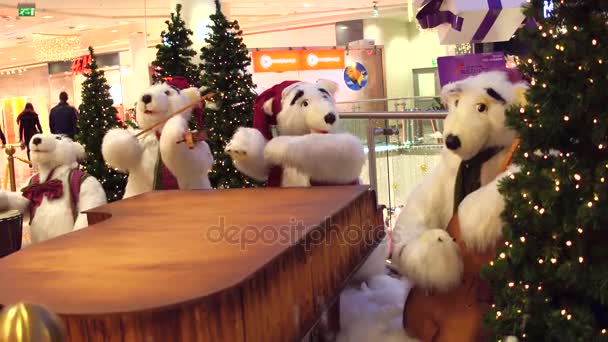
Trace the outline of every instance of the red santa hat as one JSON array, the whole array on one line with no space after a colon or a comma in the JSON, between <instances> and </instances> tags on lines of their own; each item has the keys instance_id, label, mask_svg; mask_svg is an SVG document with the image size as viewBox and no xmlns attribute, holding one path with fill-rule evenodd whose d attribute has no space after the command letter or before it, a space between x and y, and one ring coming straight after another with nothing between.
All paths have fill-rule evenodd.
<instances>
[{"instance_id":1,"label":"red santa hat","mask_svg":"<svg viewBox=\"0 0 608 342\"><path fill-rule=\"evenodd\" d=\"M261 132L264 137L268 140L272 139L271 125L272 126L277 124L276 119L277 115L282 109L281 103L283 90L292 85L301 81L285 81L266 90L258 95L254 103L254 108L253 127ZM264 108L264 105L268 100L272 100L271 113L267 113Z\"/></svg>"}]
</instances>

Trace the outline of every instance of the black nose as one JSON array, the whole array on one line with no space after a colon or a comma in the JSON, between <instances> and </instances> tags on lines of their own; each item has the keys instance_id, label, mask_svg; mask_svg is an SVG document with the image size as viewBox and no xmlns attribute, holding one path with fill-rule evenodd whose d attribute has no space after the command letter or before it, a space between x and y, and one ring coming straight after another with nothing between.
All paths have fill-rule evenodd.
<instances>
[{"instance_id":1,"label":"black nose","mask_svg":"<svg viewBox=\"0 0 608 342\"><path fill-rule=\"evenodd\" d=\"M152 96L148 94L142 96L142 100L145 104L149 104L152 100Z\"/></svg>"},{"instance_id":2,"label":"black nose","mask_svg":"<svg viewBox=\"0 0 608 342\"><path fill-rule=\"evenodd\" d=\"M324 121L329 124L333 124L336 120L336 115L333 113L329 113L324 117Z\"/></svg>"},{"instance_id":3,"label":"black nose","mask_svg":"<svg viewBox=\"0 0 608 342\"><path fill-rule=\"evenodd\" d=\"M461 146L461 142L458 136L457 136L450 134L449 134L446 139L445 142L447 148L451 150L456 150L460 148Z\"/></svg>"},{"instance_id":4,"label":"black nose","mask_svg":"<svg viewBox=\"0 0 608 342\"><path fill-rule=\"evenodd\" d=\"M42 142L41 138L37 137L32 140L32 141L34 145L38 145Z\"/></svg>"}]
</instances>

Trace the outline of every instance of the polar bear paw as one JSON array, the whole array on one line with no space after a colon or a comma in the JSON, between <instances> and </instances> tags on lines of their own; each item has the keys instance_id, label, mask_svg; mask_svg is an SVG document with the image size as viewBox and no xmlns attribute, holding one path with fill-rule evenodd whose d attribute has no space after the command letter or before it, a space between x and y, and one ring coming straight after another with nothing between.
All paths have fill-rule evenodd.
<instances>
[{"instance_id":1,"label":"polar bear paw","mask_svg":"<svg viewBox=\"0 0 608 342\"><path fill-rule=\"evenodd\" d=\"M125 129L116 128L108 131L103 139L102 146L102 155L107 164L122 171L128 172L133 166L139 163L143 150L138 140L133 133Z\"/></svg>"},{"instance_id":2,"label":"polar bear paw","mask_svg":"<svg viewBox=\"0 0 608 342\"><path fill-rule=\"evenodd\" d=\"M458 245L446 230L438 229L430 229L421 234L419 238L411 242L397 250L400 269L403 275L423 289L443 291L449 290L460 284L463 272L463 264Z\"/></svg>"},{"instance_id":3,"label":"polar bear paw","mask_svg":"<svg viewBox=\"0 0 608 342\"><path fill-rule=\"evenodd\" d=\"M241 127L236 131L231 140L225 148L225 152L234 160L241 160L249 158L259 158L263 157L263 152L266 145L266 141L264 137L257 129Z\"/></svg>"},{"instance_id":4,"label":"polar bear paw","mask_svg":"<svg viewBox=\"0 0 608 342\"><path fill-rule=\"evenodd\" d=\"M467 248L480 252L485 252L496 245L502 236L503 223L501 218L501 214L504 209L504 200L497 190L490 189L493 191L477 191L470 194L463 200L458 209L458 216L462 238Z\"/></svg>"},{"instance_id":5,"label":"polar bear paw","mask_svg":"<svg viewBox=\"0 0 608 342\"><path fill-rule=\"evenodd\" d=\"M270 140L267 144L264 150L264 157L266 161L273 165L283 165L289 156L289 147L290 141L294 138L289 136L280 136Z\"/></svg>"}]
</instances>

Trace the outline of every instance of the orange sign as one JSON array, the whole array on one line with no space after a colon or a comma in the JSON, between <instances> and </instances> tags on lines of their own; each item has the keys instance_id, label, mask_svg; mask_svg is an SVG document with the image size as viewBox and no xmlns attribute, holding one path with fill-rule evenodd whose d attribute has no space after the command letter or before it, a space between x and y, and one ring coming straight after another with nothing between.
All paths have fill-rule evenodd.
<instances>
[{"instance_id":1,"label":"orange sign","mask_svg":"<svg viewBox=\"0 0 608 342\"><path fill-rule=\"evenodd\" d=\"M301 50L301 70L320 70L337 69L341 70L345 68L345 57L344 50Z\"/></svg>"},{"instance_id":2,"label":"orange sign","mask_svg":"<svg viewBox=\"0 0 608 342\"><path fill-rule=\"evenodd\" d=\"M291 50L287 50L283 51L253 51L254 71L257 72L276 72L295 71L299 70L300 62L300 55L299 51Z\"/></svg>"},{"instance_id":3,"label":"orange sign","mask_svg":"<svg viewBox=\"0 0 608 342\"><path fill-rule=\"evenodd\" d=\"M92 61L92 56L90 55L85 55L87 56L82 56L75 59L72 63L72 64L71 68L73 75L84 73L87 69L88 71L88 66L91 65Z\"/></svg>"},{"instance_id":4,"label":"orange sign","mask_svg":"<svg viewBox=\"0 0 608 342\"><path fill-rule=\"evenodd\" d=\"M312 70L344 69L345 65L344 56L344 50L339 50L290 50L268 51L254 51L252 55L254 67L254 72L282 72L289 71Z\"/></svg>"}]
</instances>

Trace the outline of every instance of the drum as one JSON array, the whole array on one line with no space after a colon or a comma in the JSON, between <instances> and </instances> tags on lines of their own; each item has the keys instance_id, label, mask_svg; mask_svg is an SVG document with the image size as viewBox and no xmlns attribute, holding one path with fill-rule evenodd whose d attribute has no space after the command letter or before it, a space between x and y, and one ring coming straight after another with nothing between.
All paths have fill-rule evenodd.
<instances>
[{"instance_id":1,"label":"drum","mask_svg":"<svg viewBox=\"0 0 608 342\"><path fill-rule=\"evenodd\" d=\"M0 257L4 257L21 249L22 241L22 222L23 216L18 210L11 210L0 213Z\"/></svg>"}]
</instances>

